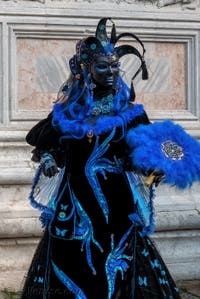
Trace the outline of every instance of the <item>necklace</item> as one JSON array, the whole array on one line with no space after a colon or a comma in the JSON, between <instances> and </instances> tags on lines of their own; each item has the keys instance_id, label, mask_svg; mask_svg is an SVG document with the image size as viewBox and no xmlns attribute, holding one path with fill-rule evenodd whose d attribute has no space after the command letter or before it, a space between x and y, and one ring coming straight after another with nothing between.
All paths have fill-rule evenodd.
<instances>
[{"instance_id":1,"label":"necklace","mask_svg":"<svg viewBox=\"0 0 200 299\"><path fill-rule=\"evenodd\" d=\"M101 114L107 114L113 111L114 104L113 102L114 96L111 94L110 94L105 97L104 97L99 100L94 101L94 104L91 110L91 115L96 116L100 115Z\"/></svg>"}]
</instances>

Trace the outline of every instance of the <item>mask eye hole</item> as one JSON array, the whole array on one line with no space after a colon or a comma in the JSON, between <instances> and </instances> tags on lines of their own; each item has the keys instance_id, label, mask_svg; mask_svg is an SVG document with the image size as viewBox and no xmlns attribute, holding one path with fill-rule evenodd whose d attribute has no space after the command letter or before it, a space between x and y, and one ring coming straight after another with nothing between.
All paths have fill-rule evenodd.
<instances>
[{"instance_id":1,"label":"mask eye hole","mask_svg":"<svg viewBox=\"0 0 200 299\"><path fill-rule=\"evenodd\" d=\"M97 63L95 66L96 70L99 71L107 71L109 67L110 66L106 63L104 63L100 62L102 63Z\"/></svg>"}]
</instances>

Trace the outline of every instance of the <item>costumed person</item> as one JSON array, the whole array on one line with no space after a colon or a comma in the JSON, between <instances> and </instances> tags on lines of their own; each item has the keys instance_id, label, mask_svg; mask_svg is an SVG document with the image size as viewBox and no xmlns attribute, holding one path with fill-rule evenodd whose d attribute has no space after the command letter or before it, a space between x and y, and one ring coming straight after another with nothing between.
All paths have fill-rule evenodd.
<instances>
[{"instance_id":1,"label":"costumed person","mask_svg":"<svg viewBox=\"0 0 200 299\"><path fill-rule=\"evenodd\" d=\"M120 58L130 53L140 60L140 67L132 79L141 71L143 79L149 79L144 58L145 49L138 37L131 33L123 33L117 36L114 24L111 19L103 18L98 23L95 36L91 36L79 41L76 46L76 53L69 61L71 73L69 80L63 85L58 95L58 100L49 116L31 129L26 138L27 142L35 147L32 159L39 164L30 195L31 204L42 211L40 218L44 227L44 233L33 258L20 299L126 299L180 299L179 292L162 259L148 235L154 232L153 197L153 187L158 184L165 174L165 169L159 169L154 158L150 164L151 155L144 150L146 156L141 159L149 165L143 165L139 156L149 134L137 132L139 128L144 131L152 126L141 104L133 104L135 97L133 82L129 88L120 75ZM129 44L116 45L119 40L125 36L137 41L141 51ZM180 146L169 142L163 146L162 153L166 158L167 149L173 145L179 158L183 156ZM113 23L110 38L106 32L106 24L109 19ZM145 182L145 177L153 173L151 182Z\"/></svg>"}]
</instances>

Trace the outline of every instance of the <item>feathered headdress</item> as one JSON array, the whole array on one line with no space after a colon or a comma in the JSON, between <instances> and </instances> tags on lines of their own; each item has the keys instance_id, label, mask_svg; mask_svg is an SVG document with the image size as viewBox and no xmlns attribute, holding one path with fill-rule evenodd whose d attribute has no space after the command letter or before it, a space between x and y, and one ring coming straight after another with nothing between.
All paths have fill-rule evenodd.
<instances>
[{"instance_id":1,"label":"feathered headdress","mask_svg":"<svg viewBox=\"0 0 200 299\"><path fill-rule=\"evenodd\" d=\"M148 73L146 65L144 58L145 50L144 46L140 39L135 35L131 33L123 33L117 36L116 31L115 25L111 18L102 18L99 22L97 26L95 36L90 36L86 38L79 41L76 46L76 54L71 58L69 63L72 74L78 79L83 71L81 69L85 67L87 70L96 57L101 56L111 56L115 55L119 59L125 55L130 54L136 55L140 59L141 63L140 66L136 72L132 77L131 84L130 99L133 100L135 99L135 94L133 85L133 81L136 76L142 71L142 79L147 81L148 77ZM117 42L124 37L130 37L137 41L141 45L142 49L142 53L140 53L138 49L132 46L127 44L116 46ZM112 21L112 25L111 34L109 38L107 34L106 25L108 20Z\"/></svg>"}]
</instances>

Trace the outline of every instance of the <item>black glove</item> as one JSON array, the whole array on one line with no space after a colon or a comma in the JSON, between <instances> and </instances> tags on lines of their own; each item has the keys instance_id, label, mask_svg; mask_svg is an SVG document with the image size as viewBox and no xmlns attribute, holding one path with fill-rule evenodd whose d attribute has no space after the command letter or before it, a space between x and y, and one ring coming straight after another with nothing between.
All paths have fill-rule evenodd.
<instances>
[{"instance_id":1,"label":"black glove","mask_svg":"<svg viewBox=\"0 0 200 299\"><path fill-rule=\"evenodd\" d=\"M155 177L153 182L155 185L156 188L162 180L163 180L165 176L163 172L161 171L154 171L154 173L153 173Z\"/></svg>"},{"instance_id":2,"label":"black glove","mask_svg":"<svg viewBox=\"0 0 200 299\"><path fill-rule=\"evenodd\" d=\"M46 152L41 155L40 163L42 168L42 170L43 174L48 177L49 177L49 178L53 176L57 173L59 172L57 166L56 162L52 155L49 153Z\"/></svg>"}]
</instances>

